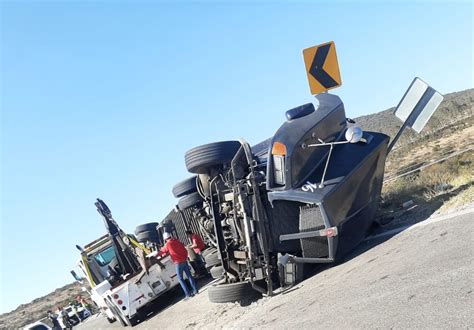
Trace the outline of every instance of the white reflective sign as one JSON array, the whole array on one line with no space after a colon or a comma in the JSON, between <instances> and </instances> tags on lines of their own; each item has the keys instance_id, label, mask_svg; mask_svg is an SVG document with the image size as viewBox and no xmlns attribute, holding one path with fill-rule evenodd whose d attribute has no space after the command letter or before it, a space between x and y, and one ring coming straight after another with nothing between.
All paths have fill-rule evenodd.
<instances>
[{"instance_id":1,"label":"white reflective sign","mask_svg":"<svg viewBox=\"0 0 474 330\"><path fill-rule=\"evenodd\" d=\"M419 78L415 78L407 91L397 107L395 114L398 118L407 123L407 125L419 133L424 127L434 112L443 100L443 96Z\"/></svg>"}]
</instances>

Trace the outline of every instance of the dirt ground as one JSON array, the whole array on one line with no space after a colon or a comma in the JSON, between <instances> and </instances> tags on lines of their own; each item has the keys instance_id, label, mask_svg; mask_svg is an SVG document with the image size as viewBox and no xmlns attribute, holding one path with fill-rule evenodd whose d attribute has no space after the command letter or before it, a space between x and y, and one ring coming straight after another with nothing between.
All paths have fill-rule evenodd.
<instances>
[{"instance_id":1,"label":"dirt ground","mask_svg":"<svg viewBox=\"0 0 474 330\"><path fill-rule=\"evenodd\" d=\"M158 308L147 319L134 327L138 329L172 328L177 329L199 328L203 329L226 328L318 328L326 327L337 328L468 328L474 326L472 311L474 304L473 291L474 265L472 256L474 224L471 220L474 215L474 204L464 210L447 216L429 219L401 232L380 234L366 241L341 264L325 269L316 269L315 274L296 286L275 296L263 298L243 308L236 303L213 304L208 301L206 289L202 289L199 295L189 300L173 302ZM81 329L121 328L118 323L109 324L102 318L95 318L82 325ZM178 300L181 293L177 291L171 300Z\"/></svg>"}]
</instances>

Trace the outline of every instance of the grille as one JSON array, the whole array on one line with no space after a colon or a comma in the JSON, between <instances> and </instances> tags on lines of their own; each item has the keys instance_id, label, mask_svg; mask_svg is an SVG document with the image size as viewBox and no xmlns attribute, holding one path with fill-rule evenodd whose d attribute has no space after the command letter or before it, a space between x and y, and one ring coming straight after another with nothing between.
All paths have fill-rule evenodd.
<instances>
[{"instance_id":1,"label":"grille","mask_svg":"<svg viewBox=\"0 0 474 330\"><path fill-rule=\"evenodd\" d=\"M304 232L320 230L325 228L323 218L320 210L318 206L313 205L309 206L300 207L299 228L299 232ZM300 239L303 257L310 257L315 258L328 256L328 242L326 237L314 237L312 238L308 238Z\"/></svg>"}]
</instances>

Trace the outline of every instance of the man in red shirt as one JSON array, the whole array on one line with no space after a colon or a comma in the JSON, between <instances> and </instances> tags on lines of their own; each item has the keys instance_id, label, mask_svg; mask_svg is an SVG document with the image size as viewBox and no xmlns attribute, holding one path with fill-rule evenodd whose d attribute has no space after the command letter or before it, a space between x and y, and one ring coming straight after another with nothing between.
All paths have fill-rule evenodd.
<instances>
[{"instance_id":1,"label":"man in red shirt","mask_svg":"<svg viewBox=\"0 0 474 330\"><path fill-rule=\"evenodd\" d=\"M205 261L201 253L206 248L205 244L199 235L189 230L185 232L191 243L188 247L188 248L192 248L195 254L196 254L196 258L191 264L196 271L201 274L207 274L207 271L205 267Z\"/></svg>"},{"instance_id":2,"label":"man in red shirt","mask_svg":"<svg viewBox=\"0 0 474 330\"><path fill-rule=\"evenodd\" d=\"M191 245L188 247L191 247L194 251L196 254L200 255L203 249L204 251L205 247L205 243L204 243L199 235L188 230L187 232L186 230L186 234L191 241Z\"/></svg>"},{"instance_id":3,"label":"man in red shirt","mask_svg":"<svg viewBox=\"0 0 474 330\"><path fill-rule=\"evenodd\" d=\"M159 252L150 254L149 256L155 256L160 257L166 255L170 255L171 258L176 267L176 271L178 280L185 294L186 299L198 293L197 287L195 282L191 274L189 266L187 262L188 253L184 245L178 240L173 238L170 233L166 232L162 235L165 242L165 245L161 248ZM190 293L186 284L183 277L183 272L185 273L191 285L193 291L194 292Z\"/></svg>"}]
</instances>

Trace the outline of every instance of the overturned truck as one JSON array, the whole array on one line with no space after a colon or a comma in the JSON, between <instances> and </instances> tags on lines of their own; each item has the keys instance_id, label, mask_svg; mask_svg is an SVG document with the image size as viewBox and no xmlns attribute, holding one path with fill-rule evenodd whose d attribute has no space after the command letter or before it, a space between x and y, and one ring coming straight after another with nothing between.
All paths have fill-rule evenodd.
<instances>
[{"instance_id":1,"label":"overturned truck","mask_svg":"<svg viewBox=\"0 0 474 330\"><path fill-rule=\"evenodd\" d=\"M359 244L373 224L382 188L386 158L396 139L389 145L389 136L376 132L364 132L346 117L343 103L338 96L325 93L316 96L317 107L310 103L286 112L286 120L272 137L252 147L245 140L217 142L199 146L185 152L186 170L197 175L182 182L188 182L188 190L174 195L195 202L186 204L185 210L192 209L200 224L199 228L215 249L220 265L221 281L209 289L209 299L214 302L242 301L257 297L262 294L272 295L275 288L291 285L301 278L302 265L306 263L333 263ZM418 103L406 117L397 138L406 126L412 125L427 104Z\"/></svg>"}]
</instances>

